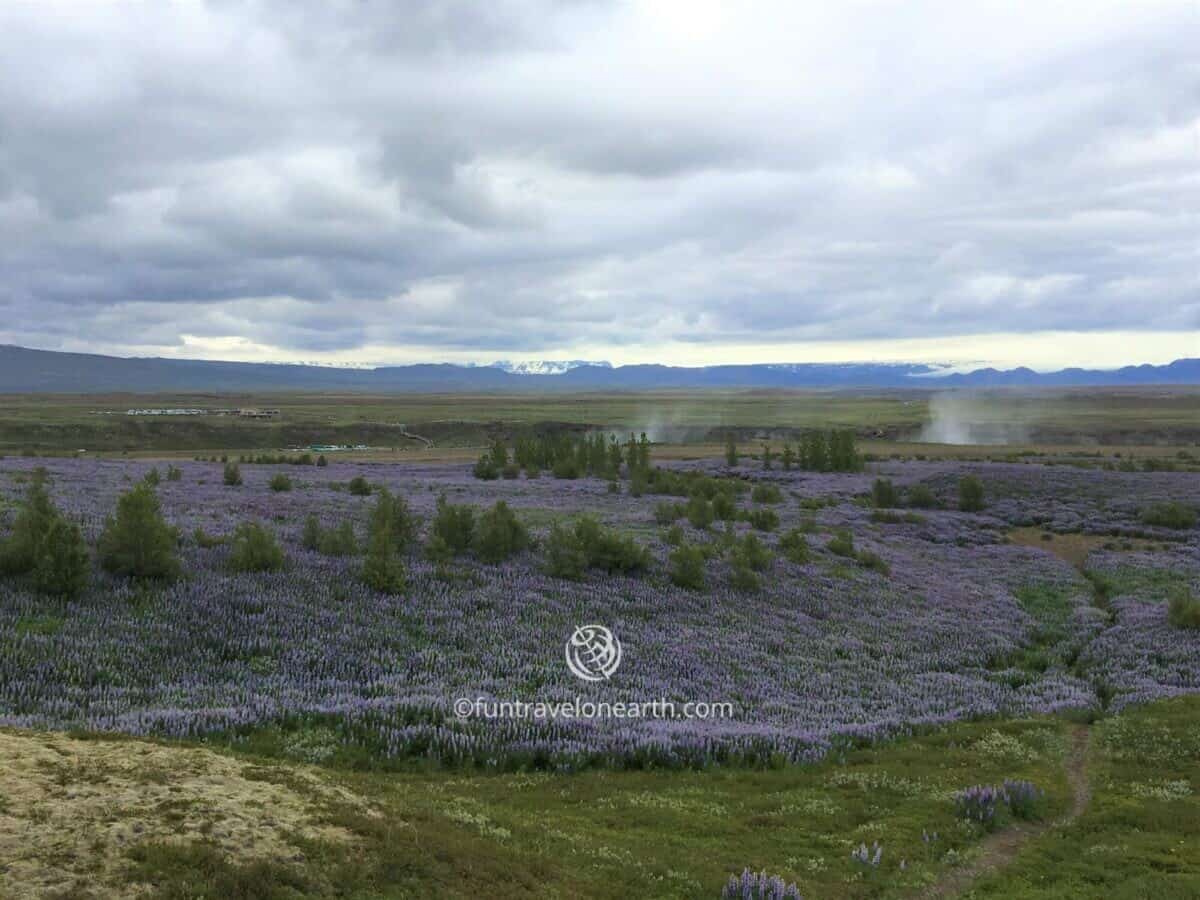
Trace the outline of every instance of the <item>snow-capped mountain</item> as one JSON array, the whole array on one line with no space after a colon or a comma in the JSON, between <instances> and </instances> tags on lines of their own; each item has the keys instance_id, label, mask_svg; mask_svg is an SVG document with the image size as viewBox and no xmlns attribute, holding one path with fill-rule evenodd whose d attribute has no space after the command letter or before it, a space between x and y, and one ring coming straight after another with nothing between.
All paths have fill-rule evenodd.
<instances>
[{"instance_id":1,"label":"snow-capped mountain","mask_svg":"<svg viewBox=\"0 0 1200 900\"><path fill-rule=\"evenodd\" d=\"M605 368L612 368L611 362L603 361L575 360L562 361L554 360L534 360L520 361L500 360L490 364L490 367L500 369L510 374L527 375L558 375L579 367L586 366Z\"/></svg>"}]
</instances>

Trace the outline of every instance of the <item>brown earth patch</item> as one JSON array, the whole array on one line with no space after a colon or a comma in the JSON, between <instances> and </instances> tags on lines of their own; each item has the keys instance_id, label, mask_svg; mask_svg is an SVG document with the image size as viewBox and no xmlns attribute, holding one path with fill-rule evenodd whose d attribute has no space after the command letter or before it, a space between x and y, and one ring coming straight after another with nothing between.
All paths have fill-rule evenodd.
<instances>
[{"instance_id":1,"label":"brown earth patch","mask_svg":"<svg viewBox=\"0 0 1200 900\"><path fill-rule=\"evenodd\" d=\"M1073 533L1058 533L1048 532L1036 526L1015 528L1007 534L1010 540L1014 543L1043 550L1058 556L1080 570L1084 568L1088 554L1107 545L1134 551L1154 550L1159 544L1144 539Z\"/></svg>"}]
</instances>

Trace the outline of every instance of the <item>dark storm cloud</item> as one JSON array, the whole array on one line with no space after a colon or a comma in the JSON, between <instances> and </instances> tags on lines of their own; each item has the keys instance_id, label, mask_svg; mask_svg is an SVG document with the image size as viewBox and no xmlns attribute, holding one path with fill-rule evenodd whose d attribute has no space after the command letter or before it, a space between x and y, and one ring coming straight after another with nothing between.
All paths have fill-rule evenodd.
<instances>
[{"instance_id":1,"label":"dark storm cloud","mask_svg":"<svg viewBox=\"0 0 1200 900\"><path fill-rule=\"evenodd\" d=\"M1200 18L1192 5L827 5L630 2L233 3L15 4L0 13L0 340L39 346L171 349L186 335L202 350L235 338L297 355L389 346L539 353L571 346L683 341L701 344L954 335L1006 331L1200 328L1196 235L1200 225Z\"/></svg>"}]
</instances>

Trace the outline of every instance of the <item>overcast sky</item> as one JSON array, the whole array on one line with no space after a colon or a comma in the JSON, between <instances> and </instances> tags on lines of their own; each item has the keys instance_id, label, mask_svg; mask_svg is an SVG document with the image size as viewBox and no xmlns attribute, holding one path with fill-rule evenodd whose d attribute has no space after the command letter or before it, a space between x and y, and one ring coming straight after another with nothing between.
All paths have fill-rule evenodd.
<instances>
[{"instance_id":1,"label":"overcast sky","mask_svg":"<svg viewBox=\"0 0 1200 900\"><path fill-rule=\"evenodd\" d=\"M1111 365L1200 355L1200 2L857 3L553 0L455 0L403 3L350 0L115 4L39 1L0 4L0 343L135 355L368 362L566 357L680 363L888 359Z\"/></svg>"}]
</instances>

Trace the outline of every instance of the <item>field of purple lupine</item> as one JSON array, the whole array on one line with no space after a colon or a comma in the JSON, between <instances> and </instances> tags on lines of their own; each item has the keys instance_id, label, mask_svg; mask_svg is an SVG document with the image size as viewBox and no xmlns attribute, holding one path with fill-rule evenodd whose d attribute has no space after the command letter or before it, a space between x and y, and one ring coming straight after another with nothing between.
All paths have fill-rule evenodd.
<instances>
[{"instance_id":1,"label":"field of purple lupine","mask_svg":"<svg viewBox=\"0 0 1200 900\"><path fill-rule=\"evenodd\" d=\"M777 552L756 592L735 588L727 561L710 559L705 590L677 588L666 576L669 547L654 513L661 496L612 492L601 478L476 481L466 465L333 463L325 468L246 464L241 486L225 486L219 463L181 462L182 477L157 486L166 519L180 529L184 578L164 586L137 584L98 572L83 596L66 603L38 595L14 580L0 583L0 725L234 740L269 729L317 728L338 745L385 761L427 756L448 763L499 765L531 761L566 768L587 762L698 765L732 759L815 759L848 742L877 740L964 717L1060 712L1081 715L1200 689L1200 632L1170 625L1165 592L1174 585L1200 590L1200 532L1145 525L1138 513L1157 501L1200 503L1200 477L1190 472L1127 472L1025 463L878 461L859 474L788 472L705 461L675 464L779 485L778 529L758 534L772 548L787 529L802 528L812 551L802 565ZM415 548L407 555L408 589L398 597L378 593L360 581L361 558L329 556L302 547L301 526L311 512L328 528L349 520L362 535L373 500L343 489L357 474L402 496L427 524L439 495L483 508L503 498L541 539L552 523L586 512L648 546L656 563L636 577L591 572L577 583L547 575L539 546L495 566L464 555L440 571ZM45 465L56 504L94 541L121 494L155 467L146 461L0 459L0 535L9 527L33 467ZM701 720L458 720L452 703L461 698L528 701L729 701L733 718ZM287 555L282 573L232 574L225 564L230 548L193 539L196 528L219 537L250 520L274 530ZM563 644L579 624L609 626L625 648L620 670L601 685L581 681L564 665ZM1100 535L1082 570L1040 547L1011 542L1009 531L1034 524L1049 533ZM925 484L939 505L882 518L864 500L880 475L903 489ZM983 481L988 505L973 514L956 510L958 480L969 473ZM825 547L840 528L887 566L864 566ZM267 483L280 470L292 477L294 490L274 493ZM695 544L714 539L694 528L679 524Z\"/></svg>"}]
</instances>

